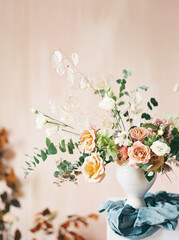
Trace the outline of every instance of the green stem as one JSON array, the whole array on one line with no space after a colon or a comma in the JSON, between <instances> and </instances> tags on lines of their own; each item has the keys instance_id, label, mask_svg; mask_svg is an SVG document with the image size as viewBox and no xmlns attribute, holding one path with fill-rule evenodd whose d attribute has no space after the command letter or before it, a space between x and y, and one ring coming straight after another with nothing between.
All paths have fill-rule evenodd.
<instances>
[{"instance_id":1,"label":"green stem","mask_svg":"<svg viewBox=\"0 0 179 240\"><path fill-rule=\"evenodd\" d=\"M44 116L62 125L65 127L68 127L74 129L74 128L69 125L62 122L47 115L42 113Z\"/></svg>"},{"instance_id":2,"label":"green stem","mask_svg":"<svg viewBox=\"0 0 179 240\"><path fill-rule=\"evenodd\" d=\"M81 134L77 133L64 129L61 129L62 131L70 133L75 135L79 135ZM47 123L52 124L57 126L61 126L61 124L53 122L47 121Z\"/></svg>"}]
</instances>

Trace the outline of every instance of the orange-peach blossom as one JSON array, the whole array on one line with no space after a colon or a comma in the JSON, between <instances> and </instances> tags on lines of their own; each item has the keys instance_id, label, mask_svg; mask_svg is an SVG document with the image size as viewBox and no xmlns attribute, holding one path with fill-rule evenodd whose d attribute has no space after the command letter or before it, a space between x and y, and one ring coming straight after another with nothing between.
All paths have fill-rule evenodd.
<instances>
[{"instance_id":1,"label":"orange-peach blossom","mask_svg":"<svg viewBox=\"0 0 179 240\"><path fill-rule=\"evenodd\" d=\"M133 166L135 167L137 163L141 163L144 164L148 163L151 157L151 153L150 148L142 143L143 142L138 141L134 143L133 146L129 147L128 149L129 161L129 165Z\"/></svg>"},{"instance_id":2,"label":"orange-peach blossom","mask_svg":"<svg viewBox=\"0 0 179 240\"><path fill-rule=\"evenodd\" d=\"M102 181L105 176L105 168L103 160L98 153L92 153L90 156L86 157L82 168L82 171L86 180L90 183L98 183Z\"/></svg>"},{"instance_id":3,"label":"orange-peach blossom","mask_svg":"<svg viewBox=\"0 0 179 240\"><path fill-rule=\"evenodd\" d=\"M95 147L95 145L96 133L94 129L89 129L91 130L83 130L80 136L80 142L84 151L89 152L93 151Z\"/></svg>"},{"instance_id":4,"label":"orange-peach blossom","mask_svg":"<svg viewBox=\"0 0 179 240\"><path fill-rule=\"evenodd\" d=\"M133 140L142 141L149 135L149 133L148 129L147 129L143 127L135 127L131 129L130 132L131 137Z\"/></svg>"},{"instance_id":5,"label":"orange-peach blossom","mask_svg":"<svg viewBox=\"0 0 179 240\"><path fill-rule=\"evenodd\" d=\"M128 148L124 146L120 146L122 147L119 147L117 156L116 163L121 166L128 161Z\"/></svg>"}]
</instances>

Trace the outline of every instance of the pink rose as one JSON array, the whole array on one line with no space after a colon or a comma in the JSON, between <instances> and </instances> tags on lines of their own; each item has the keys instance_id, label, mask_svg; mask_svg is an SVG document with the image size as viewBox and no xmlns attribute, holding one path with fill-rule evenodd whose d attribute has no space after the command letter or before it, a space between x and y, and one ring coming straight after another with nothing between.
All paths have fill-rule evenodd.
<instances>
[{"instance_id":1,"label":"pink rose","mask_svg":"<svg viewBox=\"0 0 179 240\"><path fill-rule=\"evenodd\" d=\"M149 135L149 133L148 129L147 129L143 127L134 127L136 128L132 128L130 131L131 138L134 140L142 141L143 140Z\"/></svg>"},{"instance_id":2,"label":"pink rose","mask_svg":"<svg viewBox=\"0 0 179 240\"><path fill-rule=\"evenodd\" d=\"M140 163L144 164L148 163L151 157L151 153L150 148L142 143L143 142L138 141L134 143L133 146L129 147L128 149L129 161L129 165L134 166L132 167L137 167L137 165L135 164Z\"/></svg>"},{"instance_id":3,"label":"pink rose","mask_svg":"<svg viewBox=\"0 0 179 240\"><path fill-rule=\"evenodd\" d=\"M120 164L120 166L127 162L128 160L128 147L122 146L118 148L118 152L116 161L119 166Z\"/></svg>"}]
</instances>

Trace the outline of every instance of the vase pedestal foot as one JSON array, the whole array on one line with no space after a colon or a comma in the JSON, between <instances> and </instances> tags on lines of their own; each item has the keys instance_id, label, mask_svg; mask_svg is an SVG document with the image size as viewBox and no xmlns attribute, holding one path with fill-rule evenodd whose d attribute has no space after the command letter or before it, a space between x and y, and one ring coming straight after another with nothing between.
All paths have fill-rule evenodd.
<instances>
[{"instance_id":1,"label":"vase pedestal foot","mask_svg":"<svg viewBox=\"0 0 179 240\"><path fill-rule=\"evenodd\" d=\"M140 197L128 197L126 203L124 204L128 204L132 206L133 208L138 209L142 207L146 207L146 205L145 201L143 197L139 198Z\"/></svg>"}]
</instances>

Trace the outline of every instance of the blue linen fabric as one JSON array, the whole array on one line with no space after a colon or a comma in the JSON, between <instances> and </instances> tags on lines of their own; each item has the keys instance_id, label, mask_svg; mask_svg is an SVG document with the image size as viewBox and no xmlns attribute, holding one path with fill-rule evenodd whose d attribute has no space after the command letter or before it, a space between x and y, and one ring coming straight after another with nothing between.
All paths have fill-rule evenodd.
<instances>
[{"instance_id":1,"label":"blue linen fabric","mask_svg":"<svg viewBox=\"0 0 179 240\"><path fill-rule=\"evenodd\" d=\"M175 230L177 226L179 215L179 194L168 193L164 191L161 191L154 194L150 193L147 193L144 198L146 203L147 207L143 207L137 210L127 204L126 206L124 200L120 200L115 202L113 201L109 201L101 203L99 210L100 213L106 210L106 218L109 225L114 232L120 236L130 239L143 239L151 235L158 230L162 228L169 230Z\"/></svg>"}]
</instances>

